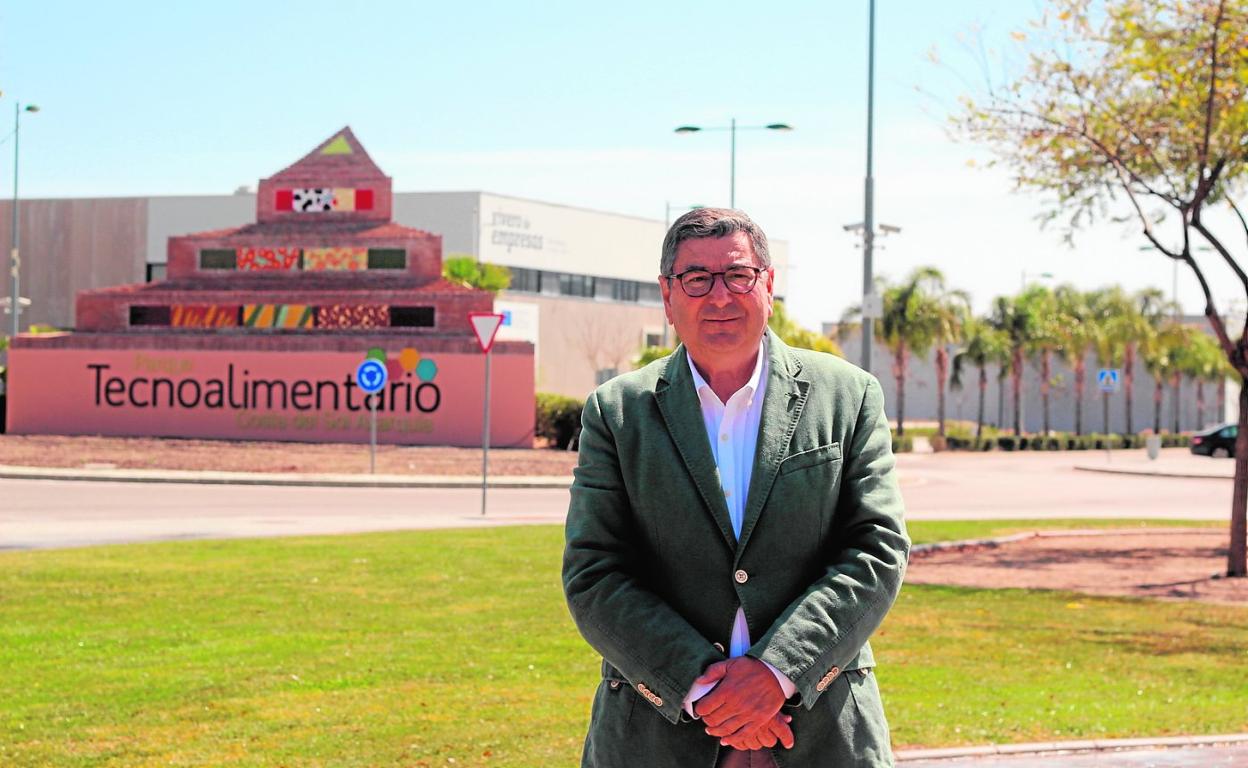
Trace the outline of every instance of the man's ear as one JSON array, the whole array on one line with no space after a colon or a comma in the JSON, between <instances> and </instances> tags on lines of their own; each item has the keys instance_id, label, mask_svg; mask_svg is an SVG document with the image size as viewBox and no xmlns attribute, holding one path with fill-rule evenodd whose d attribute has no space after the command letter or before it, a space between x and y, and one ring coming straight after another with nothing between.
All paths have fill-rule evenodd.
<instances>
[{"instance_id":1,"label":"man's ear","mask_svg":"<svg viewBox=\"0 0 1248 768\"><path fill-rule=\"evenodd\" d=\"M673 325L670 304L670 299L671 285L669 279L659 275L658 280L664 307L665 316L669 325Z\"/></svg>"}]
</instances>

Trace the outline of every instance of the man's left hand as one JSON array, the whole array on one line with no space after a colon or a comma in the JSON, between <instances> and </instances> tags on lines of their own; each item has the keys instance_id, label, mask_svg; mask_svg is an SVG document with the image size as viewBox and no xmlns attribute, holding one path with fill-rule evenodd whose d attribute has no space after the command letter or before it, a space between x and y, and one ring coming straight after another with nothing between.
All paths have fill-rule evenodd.
<instances>
[{"instance_id":1,"label":"man's left hand","mask_svg":"<svg viewBox=\"0 0 1248 768\"><path fill-rule=\"evenodd\" d=\"M775 717L786 699L775 676L763 662L750 657L742 656L715 663L709 666L704 674L695 680L695 684L717 684L715 688L694 705L695 712L705 722L708 735L719 738L725 743L758 730Z\"/></svg>"}]
</instances>

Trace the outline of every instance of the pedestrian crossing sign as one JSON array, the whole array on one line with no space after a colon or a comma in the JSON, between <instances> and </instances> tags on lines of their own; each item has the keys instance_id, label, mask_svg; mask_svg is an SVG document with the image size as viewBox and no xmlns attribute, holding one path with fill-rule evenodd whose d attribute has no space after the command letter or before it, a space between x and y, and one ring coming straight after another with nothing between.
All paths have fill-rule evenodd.
<instances>
[{"instance_id":1,"label":"pedestrian crossing sign","mask_svg":"<svg viewBox=\"0 0 1248 768\"><path fill-rule=\"evenodd\" d=\"M1120 373L1119 369L1111 369L1103 368L1098 371L1097 380L1100 391L1106 393L1115 393L1119 391Z\"/></svg>"}]
</instances>

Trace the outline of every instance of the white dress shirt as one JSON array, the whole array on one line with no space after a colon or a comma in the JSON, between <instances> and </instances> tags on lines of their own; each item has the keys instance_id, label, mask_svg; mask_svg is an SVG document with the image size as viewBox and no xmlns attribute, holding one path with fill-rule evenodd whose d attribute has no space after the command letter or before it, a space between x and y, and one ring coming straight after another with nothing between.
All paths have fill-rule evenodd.
<instances>
[{"instance_id":1,"label":"white dress shirt","mask_svg":"<svg viewBox=\"0 0 1248 768\"><path fill-rule=\"evenodd\" d=\"M704 423L719 476L735 538L740 536L753 468L769 366L765 335L760 345L752 375L743 387L729 397L727 403L722 402L687 355L687 360L699 399ZM743 609L738 607L731 635L728 657L741 657L751 645L748 626ZM683 705L687 713L694 717L693 704L713 688L714 684L695 684L684 698ZM796 689L795 684L773 666L764 662L775 675L786 697L792 696Z\"/></svg>"}]
</instances>

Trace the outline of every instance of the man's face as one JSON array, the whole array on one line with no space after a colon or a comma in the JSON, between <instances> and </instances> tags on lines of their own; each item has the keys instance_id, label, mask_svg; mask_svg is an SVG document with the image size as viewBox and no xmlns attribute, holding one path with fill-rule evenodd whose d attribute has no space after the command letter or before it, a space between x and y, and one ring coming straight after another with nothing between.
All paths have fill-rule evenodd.
<instances>
[{"instance_id":1,"label":"man's face","mask_svg":"<svg viewBox=\"0 0 1248 768\"><path fill-rule=\"evenodd\" d=\"M774 271L770 266L760 274L753 288L746 294L731 293L720 276L715 277L711 291L702 297L689 297L677 280L659 279L667 317L699 366L740 365L752 360L772 311ZM725 237L685 240L678 248L672 274L680 274L691 269L722 272L736 265L758 267L751 240L745 232L737 232Z\"/></svg>"}]
</instances>

